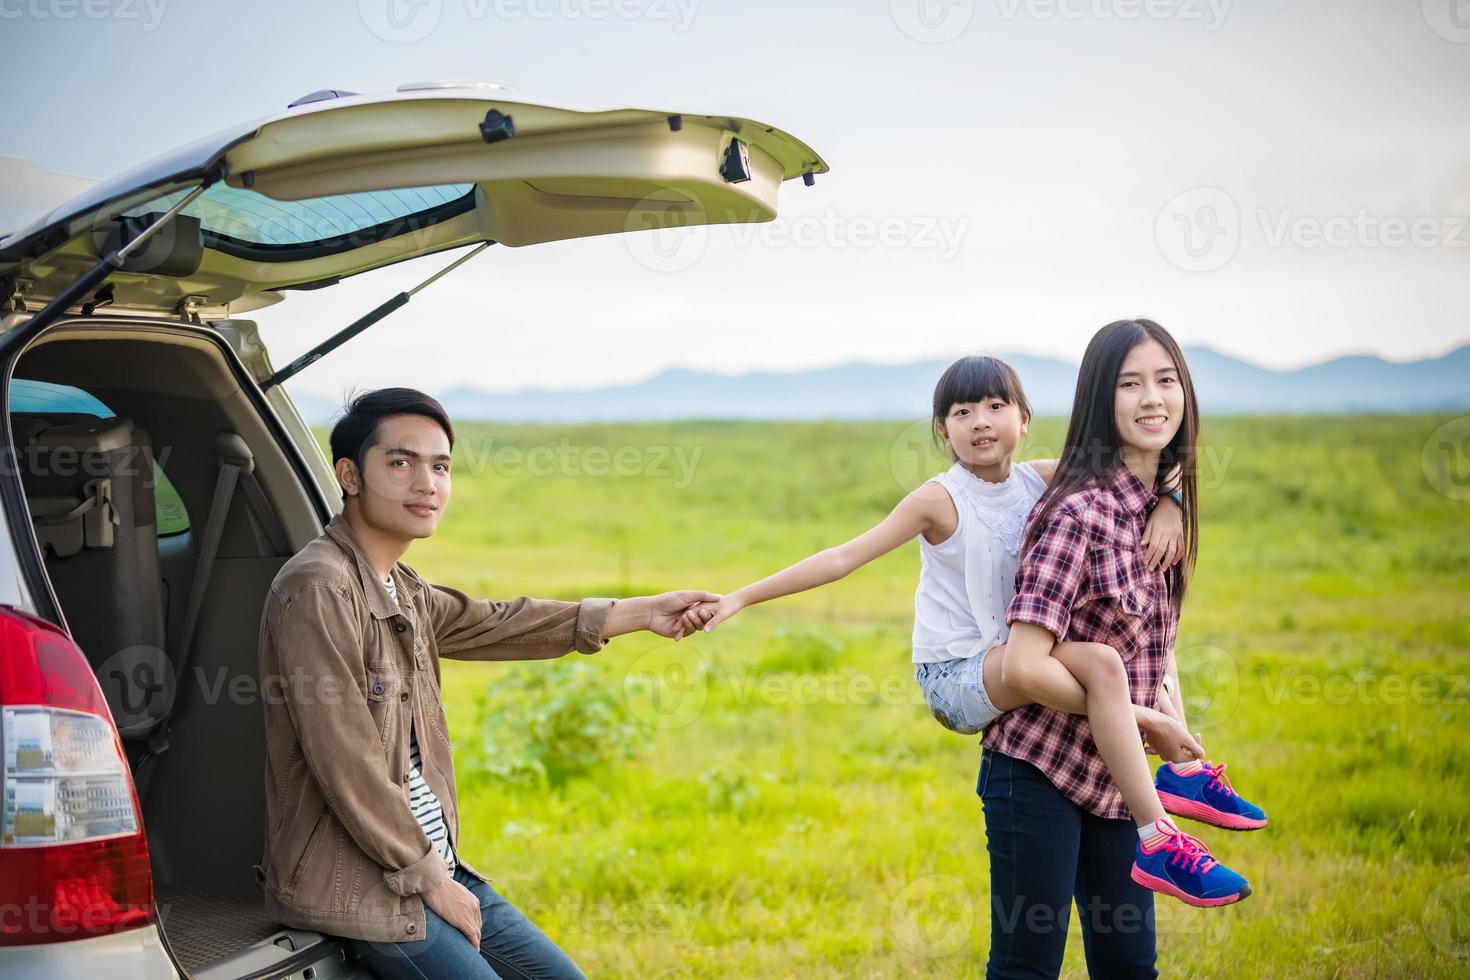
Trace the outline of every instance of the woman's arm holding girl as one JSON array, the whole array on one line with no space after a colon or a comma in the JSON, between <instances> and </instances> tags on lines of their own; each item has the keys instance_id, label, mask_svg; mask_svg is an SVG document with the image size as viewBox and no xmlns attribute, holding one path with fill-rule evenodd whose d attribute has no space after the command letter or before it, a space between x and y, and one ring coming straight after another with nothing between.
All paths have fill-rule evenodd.
<instances>
[{"instance_id":1,"label":"woman's arm holding girl","mask_svg":"<svg viewBox=\"0 0 1470 980\"><path fill-rule=\"evenodd\" d=\"M1150 514L1141 542L1150 568L1168 568L1179 562L1185 553L1183 510L1172 496L1163 495ZM1059 461L1055 459L1030 460L1030 464L1048 485L1052 484ZM1163 485L1166 490L1178 489L1181 479L1181 471L1177 463L1166 476Z\"/></svg>"}]
</instances>

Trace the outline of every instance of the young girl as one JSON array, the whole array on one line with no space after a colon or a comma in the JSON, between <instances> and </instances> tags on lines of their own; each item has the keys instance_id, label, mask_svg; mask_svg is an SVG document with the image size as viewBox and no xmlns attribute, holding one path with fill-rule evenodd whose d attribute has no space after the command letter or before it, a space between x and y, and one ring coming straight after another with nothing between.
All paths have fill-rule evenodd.
<instances>
[{"instance_id":1,"label":"young girl","mask_svg":"<svg viewBox=\"0 0 1470 980\"><path fill-rule=\"evenodd\" d=\"M880 524L846 544L824 551L686 614L689 629L711 630L746 606L831 583L917 536L921 538L921 572L915 599L913 644L916 678L937 721L954 731L967 735L983 730L1001 713L1036 702L1088 717L1093 738L1141 828L1166 819L1138 734L1142 728L1153 748L1171 762L1198 762L1204 753L1188 733L1171 698L1156 699L1164 710L1132 704L1124 661L1112 647L1096 642L1059 642L1050 648L1050 659L1067 683L1041 668L1008 680L1006 611L1014 593L1018 556L1027 516L1053 476L1057 461L1014 463L1012 457L1030 422L1030 409L1013 369L993 357L966 357L954 363L940 379L934 394L933 420L937 436L947 444L954 466L906 496ZM1170 499L1154 513L1139 548L1139 559L1154 569L1177 560L1182 554L1178 504Z\"/></svg>"}]
</instances>

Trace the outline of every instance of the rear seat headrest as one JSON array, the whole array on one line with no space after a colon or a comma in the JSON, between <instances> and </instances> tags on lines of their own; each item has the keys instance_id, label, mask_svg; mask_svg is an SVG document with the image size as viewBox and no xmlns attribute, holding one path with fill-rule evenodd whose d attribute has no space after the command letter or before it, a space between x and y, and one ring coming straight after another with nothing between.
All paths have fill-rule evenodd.
<instances>
[{"instance_id":1,"label":"rear seat headrest","mask_svg":"<svg viewBox=\"0 0 1470 980\"><path fill-rule=\"evenodd\" d=\"M216 452L220 465L231 462L240 467L242 476L249 476L253 471L254 463L253 454L243 437L233 432L221 432L216 437Z\"/></svg>"}]
</instances>

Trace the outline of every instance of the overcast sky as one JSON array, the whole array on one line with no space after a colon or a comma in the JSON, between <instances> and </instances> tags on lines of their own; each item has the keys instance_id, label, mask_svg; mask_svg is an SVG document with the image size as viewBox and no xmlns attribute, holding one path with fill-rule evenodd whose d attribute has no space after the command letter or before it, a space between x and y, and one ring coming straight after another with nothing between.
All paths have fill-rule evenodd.
<instances>
[{"instance_id":1,"label":"overcast sky","mask_svg":"<svg viewBox=\"0 0 1470 980\"><path fill-rule=\"evenodd\" d=\"M334 397L349 385L582 387L637 380L670 365L714 370L793 369L859 360L899 362L978 351L1025 351L1076 359L1095 328L1124 314L1158 318L1185 344L1204 344L1274 367L1368 351L1399 360L1437 354L1470 340L1466 298L1470 281L1470 5L1460 0L360 0L223 4L191 0L0 0L0 82L7 94L0 155L26 156L48 169L100 178L226 125L273 113L314 88L390 91L404 81L476 79L507 83L530 100L597 108L629 106L750 116L788 130L817 148L833 169L812 188L787 182L775 224L598 239L520 249L494 248L292 382L293 389ZM277 366L446 261L442 256L388 268L257 313Z\"/></svg>"}]
</instances>

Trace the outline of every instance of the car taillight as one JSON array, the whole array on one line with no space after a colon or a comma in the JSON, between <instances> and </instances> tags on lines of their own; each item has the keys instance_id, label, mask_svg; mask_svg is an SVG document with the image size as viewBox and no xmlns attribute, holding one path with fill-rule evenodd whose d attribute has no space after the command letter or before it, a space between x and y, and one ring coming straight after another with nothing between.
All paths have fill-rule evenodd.
<instances>
[{"instance_id":1,"label":"car taillight","mask_svg":"<svg viewBox=\"0 0 1470 980\"><path fill-rule=\"evenodd\" d=\"M154 921L151 870L137 795L115 725L87 659L67 635L54 625L14 609L0 609L0 757L3 761L3 799L0 803L0 947L59 942L144 926Z\"/></svg>"}]
</instances>

